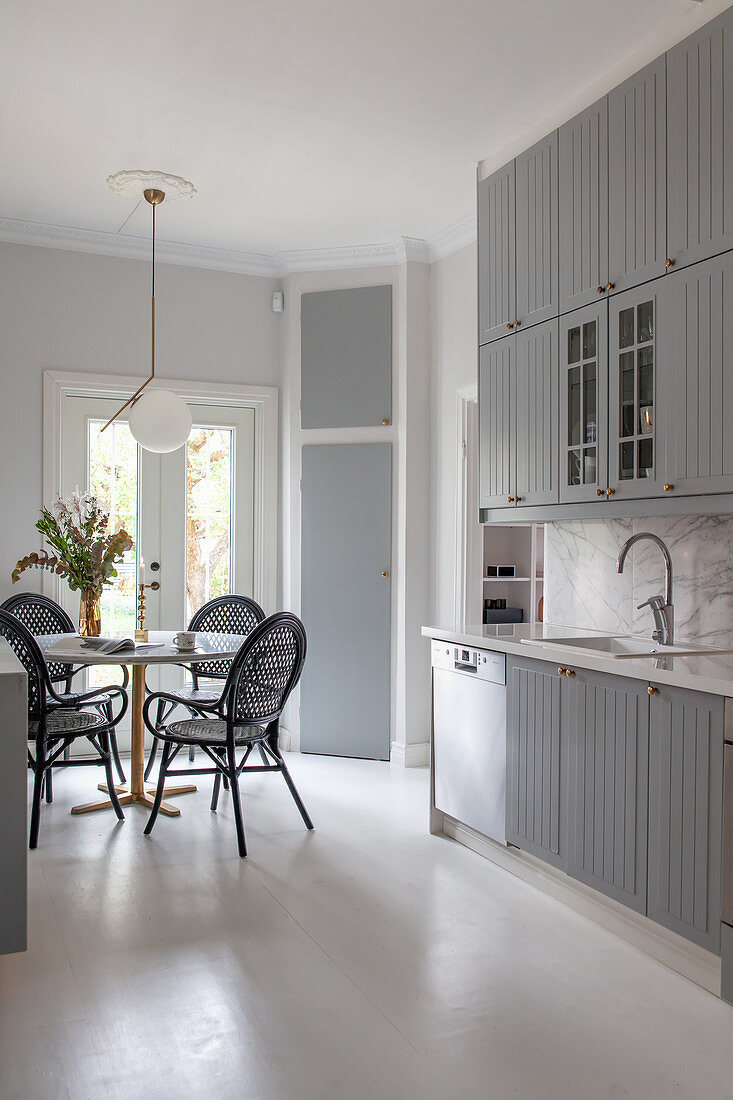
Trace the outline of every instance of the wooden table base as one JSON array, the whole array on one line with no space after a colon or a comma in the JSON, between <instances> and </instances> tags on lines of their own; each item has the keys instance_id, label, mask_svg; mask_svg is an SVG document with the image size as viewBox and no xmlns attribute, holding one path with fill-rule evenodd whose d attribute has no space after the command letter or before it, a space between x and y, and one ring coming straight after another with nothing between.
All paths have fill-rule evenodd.
<instances>
[{"instance_id":1,"label":"wooden table base","mask_svg":"<svg viewBox=\"0 0 733 1100\"><path fill-rule=\"evenodd\" d=\"M131 781L129 785L114 786L122 806L137 804L151 810L154 802L155 788L145 788L144 777L144 733L143 708L145 697L145 683L146 665L137 664L132 667L132 697L131 704L132 726L131 753ZM72 807L71 814L80 814L113 808L110 799L104 799ZM164 788L164 797L194 792L198 789L194 784ZM163 800L160 807L160 812L168 816L180 816L181 810ZM107 784L99 784L98 789L103 792L108 792Z\"/></svg>"}]
</instances>

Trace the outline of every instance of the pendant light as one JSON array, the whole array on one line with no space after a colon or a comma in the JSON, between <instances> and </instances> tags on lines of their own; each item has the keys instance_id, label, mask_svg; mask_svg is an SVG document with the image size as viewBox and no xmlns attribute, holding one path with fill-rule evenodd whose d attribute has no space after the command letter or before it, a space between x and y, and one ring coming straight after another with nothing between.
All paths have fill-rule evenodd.
<instances>
[{"instance_id":1,"label":"pendant light","mask_svg":"<svg viewBox=\"0 0 733 1100\"><path fill-rule=\"evenodd\" d=\"M129 424L131 434L144 449L158 453L166 453L178 449L187 441L192 425L192 416L189 408L183 400L170 390L146 387L155 379L155 260L156 210L165 198L165 192L156 187L144 188L143 197L152 207L152 282L151 305L151 374L130 399L126 401L102 429L103 432L126 408L130 407ZM110 177L108 183L116 190L111 181L118 177L134 175L132 173L118 173L116 177ZM155 174L146 172L149 177Z\"/></svg>"}]
</instances>

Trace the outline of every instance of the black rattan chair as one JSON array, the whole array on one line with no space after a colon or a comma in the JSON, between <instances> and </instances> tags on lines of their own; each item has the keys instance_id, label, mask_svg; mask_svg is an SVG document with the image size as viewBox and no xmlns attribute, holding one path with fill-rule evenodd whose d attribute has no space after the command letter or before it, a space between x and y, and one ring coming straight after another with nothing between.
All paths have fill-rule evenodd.
<instances>
[{"instance_id":1,"label":"black rattan chair","mask_svg":"<svg viewBox=\"0 0 733 1100\"><path fill-rule=\"evenodd\" d=\"M0 605L0 609L11 613L24 624L35 638L59 634L76 633L76 627L68 614L58 603L43 595L32 593L19 593L8 598ZM46 661L49 677L53 685L63 685L63 691L58 691L57 696L64 707L74 707L82 693L72 691L72 678L82 671L85 666L75 667L70 663L58 661ZM117 772L121 783L125 783L125 775L121 763L115 730L110 730L110 745ZM95 702L96 707L106 712L108 717L112 717L111 700L102 696ZM126 668L122 665L123 679L120 687L127 688L129 676ZM52 801L52 786L49 772L46 795L48 801ZM67 749L63 755L66 762L69 758Z\"/></svg>"},{"instance_id":2,"label":"black rattan chair","mask_svg":"<svg viewBox=\"0 0 733 1100\"><path fill-rule=\"evenodd\" d=\"M214 704L219 700L222 684L227 678L231 663L230 659L201 662L188 666L183 665L192 677L192 684L166 693L166 697L158 700L154 724L155 729L160 729L177 705L185 706L194 718L201 707ZM248 636L253 627L265 619L264 611L253 598L230 594L209 600L192 616L187 629L193 631L231 634ZM155 762L159 741L155 735L143 778L148 779ZM195 747L191 746L189 752L190 762L194 761ZM202 685L202 681L220 681L220 684Z\"/></svg>"},{"instance_id":3,"label":"black rattan chair","mask_svg":"<svg viewBox=\"0 0 733 1100\"><path fill-rule=\"evenodd\" d=\"M312 830L313 824L291 778L278 744L279 722L283 708L301 673L306 654L306 635L301 621L290 613L278 613L266 619L255 627L234 658L222 693L216 705L208 707L208 715L167 723L157 731L150 719L150 710L166 693L152 693L144 705L144 724L164 742L154 805L144 831L147 836L156 823L167 775L214 774L215 779L210 810L216 811L222 777L228 781L231 792L240 857L247 856L238 780L241 773L269 771L282 773L307 828ZM171 766L182 747L200 747L214 766L181 771L171 770ZM256 745L263 762L258 765L248 765L248 758ZM236 750L243 750L238 760Z\"/></svg>"},{"instance_id":4,"label":"black rattan chair","mask_svg":"<svg viewBox=\"0 0 733 1100\"><path fill-rule=\"evenodd\" d=\"M123 716L128 706L127 694L121 687L109 686L82 694L77 692L74 709L65 707L50 680L47 666L37 642L28 628L9 612L0 609L0 635L7 640L27 673L28 701L28 739L34 746L34 753L28 752L30 766L34 773L34 778L29 847L37 848L40 822L40 808L43 789L52 768L59 763L64 750L76 739L85 736L97 754L97 759L71 759L62 766L104 766L110 799L119 820L125 819L115 790L109 736L110 732ZM101 695L107 696L111 704L115 696L120 702L116 715L98 708ZM82 704L87 704L94 709L86 709Z\"/></svg>"}]
</instances>

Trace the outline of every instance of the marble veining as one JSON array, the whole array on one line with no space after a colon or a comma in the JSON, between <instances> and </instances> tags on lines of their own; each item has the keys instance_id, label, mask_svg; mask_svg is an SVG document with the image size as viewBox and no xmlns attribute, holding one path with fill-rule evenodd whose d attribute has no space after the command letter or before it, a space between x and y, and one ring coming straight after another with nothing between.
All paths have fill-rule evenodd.
<instances>
[{"instance_id":1,"label":"marble veining","mask_svg":"<svg viewBox=\"0 0 733 1100\"><path fill-rule=\"evenodd\" d=\"M546 620L560 625L590 627L603 631L648 634L654 627L649 609L636 607L650 596L663 591L663 563L658 548L649 542L635 545L630 552L623 575L616 574L615 562L619 549L631 534L646 530L661 537L669 547L673 562L676 639L725 646L733 646L733 516L695 516L687 517L617 519L547 523L546 532L544 596Z\"/></svg>"}]
</instances>

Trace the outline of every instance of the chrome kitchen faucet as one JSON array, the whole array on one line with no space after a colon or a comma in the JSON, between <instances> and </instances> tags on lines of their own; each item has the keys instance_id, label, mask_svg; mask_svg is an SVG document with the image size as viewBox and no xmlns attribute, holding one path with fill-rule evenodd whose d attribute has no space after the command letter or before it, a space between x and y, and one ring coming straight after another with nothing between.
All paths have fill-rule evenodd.
<instances>
[{"instance_id":1,"label":"chrome kitchen faucet","mask_svg":"<svg viewBox=\"0 0 733 1100\"><path fill-rule=\"evenodd\" d=\"M654 617L655 629L652 633L652 639L664 645L672 645L674 640L674 609L672 600L673 576L671 556L665 543L655 534L648 532L640 532L630 537L621 548L617 560L617 573L622 574L626 557L633 544L643 540L649 540L658 546L663 556L665 569L665 596L655 595L637 606L637 610L649 606Z\"/></svg>"}]
</instances>

